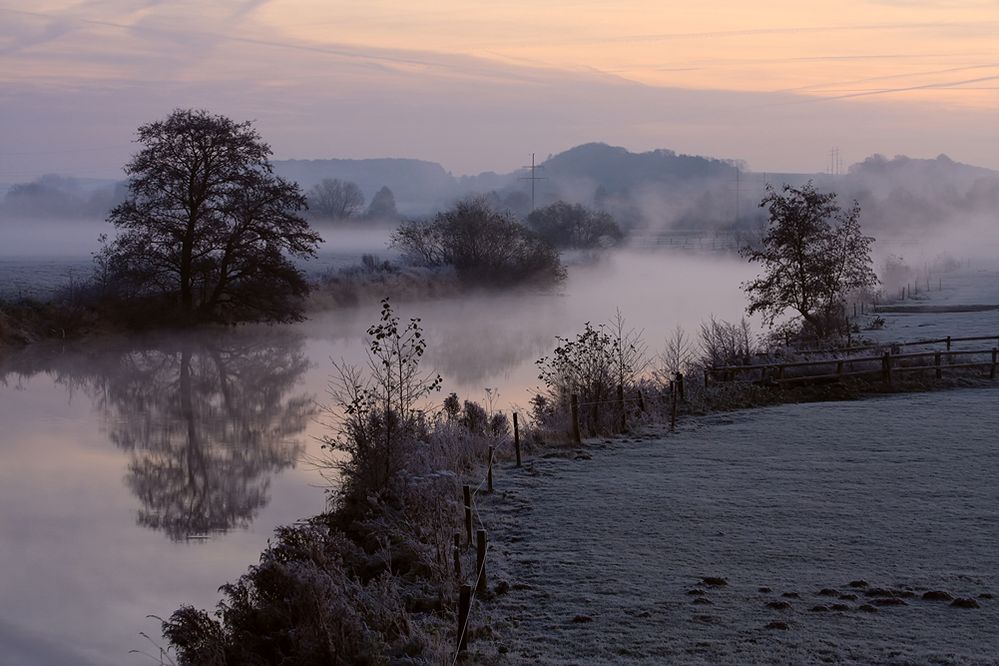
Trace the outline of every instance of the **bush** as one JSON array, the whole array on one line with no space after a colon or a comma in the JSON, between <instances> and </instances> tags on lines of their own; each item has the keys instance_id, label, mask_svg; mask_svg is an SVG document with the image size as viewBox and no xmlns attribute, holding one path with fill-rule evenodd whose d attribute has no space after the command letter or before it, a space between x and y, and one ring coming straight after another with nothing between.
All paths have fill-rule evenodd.
<instances>
[{"instance_id":1,"label":"bush","mask_svg":"<svg viewBox=\"0 0 999 666\"><path fill-rule=\"evenodd\" d=\"M331 664L440 663L451 653L457 588L451 558L453 534L459 531L459 474L482 462L487 448L506 436L506 417L451 394L437 418L419 402L439 385L435 373L425 373L420 366L425 344L419 318L403 323L385 301L379 322L368 329L370 361L365 371L338 364L338 378L331 387L335 404L327 410L334 432L325 441L331 457L319 463L341 475L328 513L292 527L278 528L274 542L255 565L235 583L221 587L223 597L214 616L189 606L181 607L163 625L163 634L176 651L179 664L215 665L236 664Z\"/></svg>"},{"instance_id":2,"label":"bush","mask_svg":"<svg viewBox=\"0 0 999 666\"><path fill-rule=\"evenodd\" d=\"M550 283L559 281L566 276L558 253L551 245L512 219L508 213L497 211L480 197L459 202L451 209L437 214L432 222L405 221L392 236L392 245L400 250L408 261L417 265L432 267L453 267L464 282L480 285L507 285L527 282Z\"/></svg>"},{"instance_id":3,"label":"bush","mask_svg":"<svg viewBox=\"0 0 999 666\"><path fill-rule=\"evenodd\" d=\"M619 313L611 323L593 326L587 321L583 330L573 338L556 337L557 346L552 354L538 360L539 378L546 386L548 393L537 395L532 401L535 419L550 426L559 422L569 407L571 394L577 396L580 408L580 420L591 434L615 430L620 418L617 393L619 385L629 398L638 379L647 366L644 347L639 332L626 329L623 317Z\"/></svg>"},{"instance_id":4,"label":"bush","mask_svg":"<svg viewBox=\"0 0 999 666\"><path fill-rule=\"evenodd\" d=\"M608 212L590 210L579 204L569 204L563 201L558 201L550 205L531 212L527 219L528 224L533 231L554 247L586 249L609 246L618 243L623 237L623 232Z\"/></svg>"},{"instance_id":5,"label":"bush","mask_svg":"<svg viewBox=\"0 0 999 666\"><path fill-rule=\"evenodd\" d=\"M737 324L717 320L712 316L708 321L701 324L700 332L701 364L707 367L715 367L733 365L745 365L750 363L756 350L753 340L749 323L744 318Z\"/></svg>"}]
</instances>

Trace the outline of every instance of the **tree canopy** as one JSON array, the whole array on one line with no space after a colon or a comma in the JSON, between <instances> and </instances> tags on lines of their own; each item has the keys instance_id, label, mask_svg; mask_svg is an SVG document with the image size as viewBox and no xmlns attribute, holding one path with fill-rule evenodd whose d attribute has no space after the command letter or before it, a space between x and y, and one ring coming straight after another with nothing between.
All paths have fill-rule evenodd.
<instances>
[{"instance_id":1,"label":"tree canopy","mask_svg":"<svg viewBox=\"0 0 999 666\"><path fill-rule=\"evenodd\" d=\"M336 220L345 220L356 215L362 210L365 200L363 193L358 185L349 181L342 181L338 179L324 179L310 190L308 194L308 202L309 208L314 217Z\"/></svg>"},{"instance_id":2,"label":"tree canopy","mask_svg":"<svg viewBox=\"0 0 999 666\"><path fill-rule=\"evenodd\" d=\"M760 248L744 248L741 253L751 261L762 263L763 274L743 285L750 301L747 309L750 314L760 313L771 326L787 310L794 310L820 338L829 335L841 321L842 308L848 293L877 285L877 279L872 268L871 249L874 239L863 235L860 225L860 206L855 202L847 211L837 206L835 193L820 193L810 182L800 188L784 185L780 192L769 186L760 206L769 210L769 221Z\"/></svg>"},{"instance_id":3,"label":"tree canopy","mask_svg":"<svg viewBox=\"0 0 999 666\"><path fill-rule=\"evenodd\" d=\"M382 186L375 194L372 198L365 215L368 218L374 220L387 220L389 221L398 220L399 216L394 195L391 189L386 186Z\"/></svg>"},{"instance_id":4,"label":"tree canopy","mask_svg":"<svg viewBox=\"0 0 999 666\"><path fill-rule=\"evenodd\" d=\"M579 204L570 204L564 201L558 201L550 205L531 212L527 219L528 225L542 238L554 246L566 248L593 248L616 243L623 238L623 232L608 212L591 210Z\"/></svg>"},{"instance_id":5,"label":"tree canopy","mask_svg":"<svg viewBox=\"0 0 999 666\"><path fill-rule=\"evenodd\" d=\"M298 213L307 205L297 185L274 175L269 160L272 151L249 122L239 122L201 110L175 110L165 119L138 127L138 142L143 147L124 168L129 178L129 198L113 209L108 219L119 230L116 239L106 243L97 258L105 283L111 282L126 299L150 299L176 306L182 320L293 320L301 317L302 300L309 290L304 276L289 258L313 256L321 239Z\"/></svg>"},{"instance_id":6,"label":"tree canopy","mask_svg":"<svg viewBox=\"0 0 999 666\"><path fill-rule=\"evenodd\" d=\"M457 202L451 209L438 213L431 222L413 221L404 222L393 235L392 242L410 262L431 267L453 267L461 278L468 282L482 284L510 284L529 281L550 282L561 280L565 274L557 250L506 213L495 209L484 198L472 198Z\"/></svg>"}]
</instances>

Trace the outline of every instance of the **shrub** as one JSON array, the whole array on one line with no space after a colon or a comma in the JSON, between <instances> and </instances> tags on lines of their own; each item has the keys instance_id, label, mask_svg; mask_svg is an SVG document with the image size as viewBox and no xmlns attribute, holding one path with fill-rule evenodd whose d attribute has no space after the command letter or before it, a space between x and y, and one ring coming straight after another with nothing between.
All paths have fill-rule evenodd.
<instances>
[{"instance_id":1,"label":"shrub","mask_svg":"<svg viewBox=\"0 0 999 666\"><path fill-rule=\"evenodd\" d=\"M453 208L437 214L431 222L409 221L402 223L392 237L392 245L400 250L407 260L418 265L433 267L453 267L464 282L481 285L507 285L526 282L550 283L559 281L566 276L557 251L545 241L512 219L508 213L495 210L481 197L458 202Z\"/></svg>"},{"instance_id":2,"label":"shrub","mask_svg":"<svg viewBox=\"0 0 999 666\"><path fill-rule=\"evenodd\" d=\"M558 422L560 413L567 411L571 394L577 395L580 407L580 419L592 434L614 428L614 424L618 423L617 391L619 386L628 394L647 365L640 333L626 328L623 317L618 313L612 323L593 326L587 321L583 330L573 338L556 337L556 347L552 354L538 360L539 378L547 388L547 394L537 396L532 400L533 412L539 422L550 424Z\"/></svg>"},{"instance_id":3,"label":"shrub","mask_svg":"<svg viewBox=\"0 0 999 666\"><path fill-rule=\"evenodd\" d=\"M506 417L451 394L438 418L419 403L439 386L439 377L420 368L425 345L419 318L404 324L385 300L379 321L368 329L370 360L364 371L341 365L332 389L334 405L327 411L334 431L325 442L332 455L323 464L340 474L340 488L331 494L330 512L292 527L280 528L258 563L236 582L222 587L223 598L214 615L185 605L163 623L163 633L175 650L180 664L378 664L409 661L440 663L453 644L447 633L452 626L457 587L452 571L451 546L460 513L458 474L483 461L486 449L506 434Z\"/></svg>"},{"instance_id":4,"label":"shrub","mask_svg":"<svg viewBox=\"0 0 999 666\"><path fill-rule=\"evenodd\" d=\"M543 239L554 247L585 249L610 246L619 242L623 237L623 232L610 214L604 211L595 211L578 204L569 204L563 201L558 201L548 206L535 210L528 215L527 220L529 227Z\"/></svg>"},{"instance_id":5,"label":"shrub","mask_svg":"<svg viewBox=\"0 0 999 666\"><path fill-rule=\"evenodd\" d=\"M712 316L708 321L701 324L700 332L701 364L705 366L712 367L749 364L753 355L756 351L749 323L744 318L737 324L717 320Z\"/></svg>"}]
</instances>

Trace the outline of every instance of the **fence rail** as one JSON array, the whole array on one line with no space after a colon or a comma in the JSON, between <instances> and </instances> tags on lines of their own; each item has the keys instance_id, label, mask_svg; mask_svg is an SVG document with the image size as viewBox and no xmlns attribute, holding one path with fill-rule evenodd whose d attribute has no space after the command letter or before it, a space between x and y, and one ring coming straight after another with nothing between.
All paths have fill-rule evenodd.
<instances>
[{"instance_id":1,"label":"fence rail","mask_svg":"<svg viewBox=\"0 0 999 666\"><path fill-rule=\"evenodd\" d=\"M959 337L948 336L944 338L880 344L864 345L833 349L797 350L797 354L832 354L851 353L860 351L911 346L926 346L938 344L944 344L949 352L953 343L964 342L996 341L999 346L999 335L985 336Z\"/></svg>"},{"instance_id":2,"label":"fence rail","mask_svg":"<svg viewBox=\"0 0 999 666\"><path fill-rule=\"evenodd\" d=\"M941 339L895 343L881 347L870 346L849 348L856 351L891 348L882 354L874 356L838 357L817 360L711 367L704 370L705 385L715 382L747 381L761 383L789 384L867 376L880 374L884 382L890 386L893 374L934 370L938 379L942 377L942 370L977 368L989 368L989 378L995 379L999 344L999 336L983 336L955 337L949 336ZM997 341L997 346L990 349L955 350L951 348L954 342ZM928 346L934 344L946 344L946 350L934 350L900 353L890 351L908 346ZM818 368L835 367L835 371L787 375L787 369ZM962 362L954 362L957 357L988 356L987 360ZM881 363L880 368L856 368L859 364ZM904 362L932 358L932 363L920 364L908 364ZM845 350L832 350L826 353L834 354Z\"/></svg>"}]
</instances>

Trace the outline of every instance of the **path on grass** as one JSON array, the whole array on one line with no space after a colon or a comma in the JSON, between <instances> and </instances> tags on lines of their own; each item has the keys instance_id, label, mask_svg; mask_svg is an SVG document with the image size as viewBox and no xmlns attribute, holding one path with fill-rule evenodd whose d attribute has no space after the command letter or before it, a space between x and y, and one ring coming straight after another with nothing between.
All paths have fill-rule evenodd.
<instances>
[{"instance_id":1,"label":"path on grass","mask_svg":"<svg viewBox=\"0 0 999 666\"><path fill-rule=\"evenodd\" d=\"M789 663L999 663L999 601L978 596L999 594L999 389L965 389L849 402L781 406L697 419L674 435L651 431L627 440L590 442L582 456L533 460L525 471L504 467L497 472L497 493L483 502L497 556L491 581L507 580L514 588L493 602L491 623L509 664L697 663L702 664ZM930 589L975 599L981 608L963 609L919 598ZM897 600L885 602L847 584L861 580L894 593ZM717 588L699 583L704 576L725 578L728 584ZM767 606L772 602L789 604L783 611Z\"/></svg>"}]
</instances>

